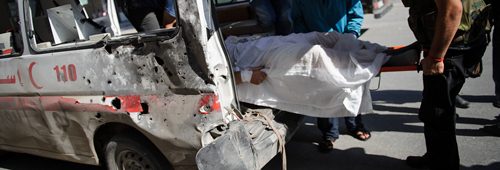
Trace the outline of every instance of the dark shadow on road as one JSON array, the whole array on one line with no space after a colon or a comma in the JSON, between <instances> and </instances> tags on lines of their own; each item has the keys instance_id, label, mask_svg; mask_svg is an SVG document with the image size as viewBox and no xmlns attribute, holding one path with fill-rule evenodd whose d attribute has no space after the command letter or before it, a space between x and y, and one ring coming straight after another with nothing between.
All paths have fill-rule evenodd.
<instances>
[{"instance_id":1,"label":"dark shadow on road","mask_svg":"<svg viewBox=\"0 0 500 170\"><path fill-rule=\"evenodd\" d=\"M399 104L409 103L420 102L422 97L422 91L406 90L378 90L376 91L371 91L372 99L374 102L378 101L382 101L386 103ZM494 95L461 95L463 98L473 103L490 103L495 100L494 99Z\"/></svg>"},{"instance_id":2,"label":"dark shadow on road","mask_svg":"<svg viewBox=\"0 0 500 170\"><path fill-rule=\"evenodd\" d=\"M374 131L393 131L415 133L423 133L423 129L422 125L417 126L413 123L421 123L417 116L419 109L418 107L399 106L400 104L421 102L421 91L401 90L384 90L382 91L373 91L371 92L374 103L373 106L374 111L386 111L396 113L404 113L402 114L385 114L383 115L375 113L367 114L362 117L369 130ZM497 123L495 120L468 117L459 114L457 120L456 119L457 124L463 124L484 125ZM494 96L486 95L481 96L467 95L461 96L472 103L486 103L491 102L494 98ZM459 136L491 136L477 129L457 129L455 133ZM396 104L396 106L392 105L388 106L383 104ZM406 112L412 115L405 115Z\"/></svg>"},{"instance_id":3,"label":"dark shadow on road","mask_svg":"<svg viewBox=\"0 0 500 170\"><path fill-rule=\"evenodd\" d=\"M390 106L380 105L374 104L373 107L374 110L377 111L386 111L393 112L406 113L410 113L417 114L419 110L419 108L408 107L398 106Z\"/></svg>"},{"instance_id":4,"label":"dark shadow on road","mask_svg":"<svg viewBox=\"0 0 500 170\"><path fill-rule=\"evenodd\" d=\"M421 91L403 90L378 90L376 91L371 91L372 99L374 102L378 101L382 101L386 103L399 104L409 103L420 102L422 97Z\"/></svg>"},{"instance_id":5,"label":"dark shadow on road","mask_svg":"<svg viewBox=\"0 0 500 170\"><path fill-rule=\"evenodd\" d=\"M417 115L384 115L373 113L369 114L363 115L363 120L367 127L371 131L376 131L380 132L391 131L413 133L423 133L423 125L415 125L415 123L421 123ZM492 124L497 121L492 120L476 118L464 117L458 117L457 120L457 124L470 124L481 125ZM456 136L474 136L476 137L481 136L492 136L477 129L456 129Z\"/></svg>"},{"instance_id":6,"label":"dark shadow on road","mask_svg":"<svg viewBox=\"0 0 500 170\"><path fill-rule=\"evenodd\" d=\"M73 163L71 162L62 161L46 158L39 157L26 154L16 153L12 153L8 152L0 157L0 168L12 170L29 170L33 169L42 170L58 170L63 169L70 170L68 169L75 170L102 170L105 169L97 166L93 166Z\"/></svg>"},{"instance_id":7,"label":"dark shadow on road","mask_svg":"<svg viewBox=\"0 0 500 170\"><path fill-rule=\"evenodd\" d=\"M423 133L423 125L416 114L409 115L395 114L391 115L383 114L371 113L363 115L363 121L367 129L373 132L394 132L417 133ZM305 120L306 125L301 126L298 133L304 130L308 132L300 135L295 135L293 138L294 141L311 142L316 142L321 141L321 137L322 135L320 131L317 127L317 123L316 118L310 117L306 117ZM457 124L468 124L483 125L492 124L496 123L496 120L492 120L476 118L466 117L457 117ZM492 136L478 129L462 129L458 128L456 131L456 136L472 136L476 137L485 136ZM339 125L340 130L341 134L347 134L345 126L341 118Z\"/></svg>"},{"instance_id":8,"label":"dark shadow on road","mask_svg":"<svg viewBox=\"0 0 500 170\"><path fill-rule=\"evenodd\" d=\"M406 165L405 160L389 157L382 155L367 154L363 148L358 148L358 147L341 150L336 149L328 153L320 153L316 148L317 146L311 144L293 141L287 144L287 148L304 148L301 150L287 150L287 160L300 160L298 161L287 161L287 168L290 170L302 170L306 169L315 170L329 170L333 169L346 170L386 170L390 169L405 170L414 170L414 169ZM468 167L461 165L460 169L465 170L496 170L500 169L500 162L496 162L489 165L476 165ZM281 169L281 156L277 156L269 162L262 170L277 170ZM314 158L309 156L314 155Z\"/></svg>"},{"instance_id":9,"label":"dark shadow on road","mask_svg":"<svg viewBox=\"0 0 500 170\"><path fill-rule=\"evenodd\" d=\"M319 153L314 145L306 143L292 141L292 142L287 145L287 148L304 148L301 150L287 150L287 160L301 160L299 161L287 161L287 168L290 170L302 170L306 169L315 170L347 169L352 170L381 170L394 169L403 170L410 169L403 160L380 155L367 154L363 148L352 148L345 150L338 150L336 149L328 153ZM265 170L276 170L281 169L281 157L277 156L262 169ZM309 156L314 155L314 158Z\"/></svg>"},{"instance_id":10,"label":"dark shadow on road","mask_svg":"<svg viewBox=\"0 0 500 170\"><path fill-rule=\"evenodd\" d=\"M492 103L494 101L495 97L494 95L459 95L463 98L469 101L469 102L478 103Z\"/></svg>"},{"instance_id":11,"label":"dark shadow on road","mask_svg":"<svg viewBox=\"0 0 500 170\"><path fill-rule=\"evenodd\" d=\"M292 139L286 146L287 158L287 168L290 170L301 170L305 169L318 170L342 169L357 170L384 170L388 169L407 170L412 170L412 168L408 167L403 159L396 158L381 155L367 154L364 148L356 147L343 150L335 149L328 153L323 153L319 151L317 142L321 140L321 134L316 125L316 119L311 117L306 117L305 123ZM406 125L403 123L414 123L419 121L416 115L384 115L370 114L364 116L371 121L375 121L382 122L369 127L372 131L398 131L418 133L423 133L423 127L419 126ZM493 163L489 165L476 165L469 167L461 166L460 169L469 170L495 170L499 169L500 163ZM276 170L281 169L281 156L277 156L265 166L262 170ZM457 129L457 135L476 136L486 136L488 135L478 130L471 130ZM379 121L383 119L388 119L390 120Z\"/></svg>"},{"instance_id":12,"label":"dark shadow on road","mask_svg":"<svg viewBox=\"0 0 500 170\"><path fill-rule=\"evenodd\" d=\"M499 170L500 168L500 162L496 162L485 166L481 165L476 165L469 167L464 167L461 169L466 170Z\"/></svg>"}]
</instances>

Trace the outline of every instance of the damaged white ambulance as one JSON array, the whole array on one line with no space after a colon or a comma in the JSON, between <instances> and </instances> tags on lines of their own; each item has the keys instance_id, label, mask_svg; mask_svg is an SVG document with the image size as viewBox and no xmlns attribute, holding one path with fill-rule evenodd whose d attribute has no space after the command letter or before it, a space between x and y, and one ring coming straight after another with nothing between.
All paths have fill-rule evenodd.
<instances>
[{"instance_id":1,"label":"damaged white ambulance","mask_svg":"<svg viewBox=\"0 0 500 170\"><path fill-rule=\"evenodd\" d=\"M0 150L24 153L85 164L102 165L110 169L259 169L283 149L285 141L297 126L302 117L288 112L284 118L268 109L241 109L237 100L231 67L224 48L222 36L213 19L215 12L210 0L182 0L175 4L177 20L175 28L137 32L126 17L121 0L0 0L0 48L2 52L0 58Z\"/></svg>"}]
</instances>

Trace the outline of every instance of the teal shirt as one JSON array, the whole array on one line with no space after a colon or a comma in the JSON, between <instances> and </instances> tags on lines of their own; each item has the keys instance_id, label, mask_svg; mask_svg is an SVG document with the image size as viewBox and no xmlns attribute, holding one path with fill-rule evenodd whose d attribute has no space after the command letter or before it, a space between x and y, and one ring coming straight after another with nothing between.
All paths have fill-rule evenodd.
<instances>
[{"instance_id":1,"label":"teal shirt","mask_svg":"<svg viewBox=\"0 0 500 170\"><path fill-rule=\"evenodd\" d=\"M362 23L363 21L363 10L361 0L293 0L292 12L291 16L293 21L293 28L295 33L303 33L315 31L322 32L327 32L336 31L342 33L352 33L359 37Z\"/></svg>"}]
</instances>

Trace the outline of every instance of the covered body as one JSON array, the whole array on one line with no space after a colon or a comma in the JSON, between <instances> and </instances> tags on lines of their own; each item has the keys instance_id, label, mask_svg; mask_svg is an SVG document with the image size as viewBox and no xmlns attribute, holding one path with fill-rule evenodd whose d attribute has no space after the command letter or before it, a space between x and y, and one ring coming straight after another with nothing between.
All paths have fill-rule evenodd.
<instances>
[{"instance_id":1,"label":"covered body","mask_svg":"<svg viewBox=\"0 0 500 170\"><path fill-rule=\"evenodd\" d=\"M256 39L229 37L226 41L227 48L237 70L250 69L263 66L268 76L267 80L258 85L247 83L240 84L237 88L239 99L245 102L284 110L295 113L317 117L334 117L355 116L360 113L371 111L371 99L368 87L370 81L379 71L381 67L390 57L383 52L387 48L380 45L358 40L349 35L345 35L334 32L326 33L312 32L303 34L294 34L286 36L273 36Z\"/></svg>"}]
</instances>

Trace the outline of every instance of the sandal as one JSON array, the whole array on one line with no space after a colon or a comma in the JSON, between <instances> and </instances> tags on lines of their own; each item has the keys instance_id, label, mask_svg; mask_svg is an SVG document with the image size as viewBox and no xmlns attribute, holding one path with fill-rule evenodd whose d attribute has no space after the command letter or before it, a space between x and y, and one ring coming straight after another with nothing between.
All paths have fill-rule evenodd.
<instances>
[{"instance_id":1,"label":"sandal","mask_svg":"<svg viewBox=\"0 0 500 170\"><path fill-rule=\"evenodd\" d=\"M319 148L321 152L329 152L333 150L334 148L334 142L337 140L333 139L329 139L331 140L326 140L322 141L319 145Z\"/></svg>"},{"instance_id":2,"label":"sandal","mask_svg":"<svg viewBox=\"0 0 500 170\"><path fill-rule=\"evenodd\" d=\"M363 128L359 128L361 129L357 129L352 131L348 131L348 134L357 139L363 141L365 141L371 138L371 133L367 130Z\"/></svg>"}]
</instances>

